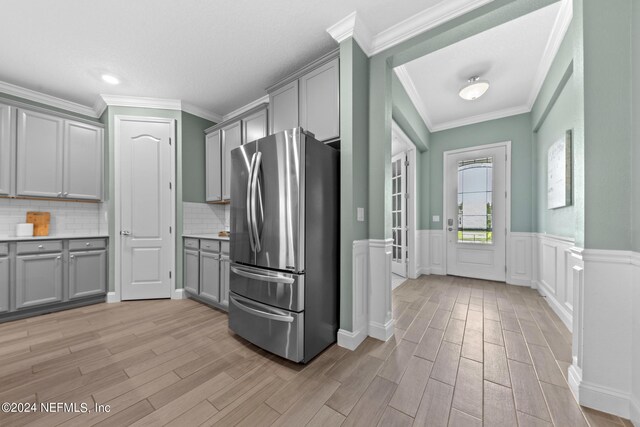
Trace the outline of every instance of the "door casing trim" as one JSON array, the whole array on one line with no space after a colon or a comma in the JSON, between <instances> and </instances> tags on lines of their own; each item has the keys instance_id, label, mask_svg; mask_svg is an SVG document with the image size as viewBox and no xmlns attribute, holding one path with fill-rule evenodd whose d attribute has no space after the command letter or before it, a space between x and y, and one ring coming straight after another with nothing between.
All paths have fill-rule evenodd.
<instances>
[{"instance_id":1,"label":"door casing trim","mask_svg":"<svg viewBox=\"0 0 640 427\"><path fill-rule=\"evenodd\" d=\"M170 192L170 200L171 204L170 215L170 224L172 231L169 244L169 257L170 269L172 273L170 280L170 299L176 294L176 246L175 242L176 224L176 151L177 144L176 137L176 120L171 118L164 118L144 116L114 115L114 194L110 196L114 198L114 234L113 238L118 240L115 245L115 282L114 293L109 295L109 302L118 302L122 300L122 241L120 237L121 223L121 200L120 163L121 153L120 126L122 122L129 121L155 123L164 123L170 125L173 142L170 152L170 178L174 188Z\"/></svg>"},{"instance_id":2,"label":"door casing trim","mask_svg":"<svg viewBox=\"0 0 640 427\"><path fill-rule=\"evenodd\" d=\"M471 151L504 147L506 151L507 156L505 168L505 188L506 192L505 221L506 232L505 237L505 258L504 262L506 267L505 276L505 281L510 275L510 267L508 263L508 255L510 252L511 228L511 177L512 173L511 164L511 140L501 142L445 151L443 154L443 201L442 230L446 238L446 220L449 214L447 204L447 163L449 156L460 154ZM442 246L443 272L444 276L448 274L448 266L447 251L448 245L445 238Z\"/></svg>"}]
</instances>

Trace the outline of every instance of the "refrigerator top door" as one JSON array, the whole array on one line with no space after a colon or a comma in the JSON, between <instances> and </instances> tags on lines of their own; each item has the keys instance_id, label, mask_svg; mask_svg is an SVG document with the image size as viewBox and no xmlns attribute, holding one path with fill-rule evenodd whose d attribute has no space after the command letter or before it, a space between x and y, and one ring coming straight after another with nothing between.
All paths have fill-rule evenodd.
<instances>
[{"instance_id":1,"label":"refrigerator top door","mask_svg":"<svg viewBox=\"0 0 640 427\"><path fill-rule=\"evenodd\" d=\"M301 273L304 269L304 201L305 163L304 136L298 128L275 134L257 141L256 163L254 170L255 185L252 194L253 203L250 207L254 220L254 234L256 239L255 266Z\"/></svg>"},{"instance_id":2,"label":"refrigerator top door","mask_svg":"<svg viewBox=\"0 0 640 427\"><path fill-rule=\"evenodd\" d=\"M256 151L256 142L251 142L235 149L231 151L231 182L230 227L231 236L230 243L230 258L232 261L246 264L253 264L255 261L255 253L252 248L252 244L250 238L250 234L248 212L248 205L247 201L250 182L251 163Z\"/></svg>"}]
</instances>

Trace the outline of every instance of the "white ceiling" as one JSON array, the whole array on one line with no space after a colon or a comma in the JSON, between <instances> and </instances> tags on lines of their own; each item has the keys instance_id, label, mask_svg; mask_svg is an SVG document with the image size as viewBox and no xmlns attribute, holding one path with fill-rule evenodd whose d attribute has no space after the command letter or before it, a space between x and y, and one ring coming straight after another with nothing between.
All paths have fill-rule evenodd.
<instances>
[{"instance_id":1,"label":"white ceiling","mask_svg":"<svg viewBox=\"0 0 640 427\"><path fill-rule=\"evenodd\" d=\"M430 130L436 131L530 111L572 16L571 1L564 0L449 46L396 68L396 72ZM491 86L484 96L474 101L465 101L458 96L459 89L474 74L490 81Z\"/></svg>"},{"instance_id":2,"label":"white ceiling","mask_svg":"<svg viewBox=\"0 0 640 427\"><path fill-rule=\"evenodd\" d=\"M264 95L264 89L296 69L336 47L336 43L325 30L355 10L372 34L377 34L390 27L446 0L335 0L309 1L275 0L266 1L86 0L6 0L1 4L4 18L0 31L0 80L15 85L91 107L95 104L99 94L176 99L216 114L223 115ZM112 86L99 80L102 73L111 73L122 79L122 85Z\"/></svg>"}]
</instances>

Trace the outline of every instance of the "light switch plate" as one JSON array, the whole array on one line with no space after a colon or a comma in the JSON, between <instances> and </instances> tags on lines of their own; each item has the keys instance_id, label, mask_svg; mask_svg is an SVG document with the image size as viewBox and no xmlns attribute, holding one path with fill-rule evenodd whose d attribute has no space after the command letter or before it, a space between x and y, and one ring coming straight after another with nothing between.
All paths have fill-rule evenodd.
<instances>
[{"instance_id":1,"label":"light switch plate","mask_svg":"<svg viewBox=\"0 0 640 427\"><path fill-rule=\"evenodd\" d=\"M432 220L434 222L440 222L440 216L438 215L433 215Z\"/></svg>"},{"instance_id":2,"label":"light switch plate","mask_svg":"<svg viewBox=\"0 0 640 427\"><path fill-rule=\"evenodd\" d=\"M364 208L362 207L358 207L357 210L357 221L362 222L364 222Z\"/></svg>"}]
</instances>

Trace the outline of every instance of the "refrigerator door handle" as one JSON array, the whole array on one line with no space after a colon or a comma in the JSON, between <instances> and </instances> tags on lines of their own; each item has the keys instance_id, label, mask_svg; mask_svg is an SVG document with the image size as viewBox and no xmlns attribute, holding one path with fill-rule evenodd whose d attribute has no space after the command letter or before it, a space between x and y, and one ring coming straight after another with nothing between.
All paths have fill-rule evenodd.
<instances>
[{"instance_id":1,"label":"refrigerator door handle","mask_svg":"<svg viewBox=\"0 0 640 427\"><path fill-rule=\"evenodd\" d=\"M244 299L230 294L229 298L230 302L234 305L239 309L253 315L271 320L283 322L291 323L295 320L292 316L283 314L276 314L260 310L255 309L243 304Z\"/></svg>"},{"instance_id":2,"label":"refrigerator door handle","mask_svg":"<svg viewBox=\"0 0 640 427\"><path fill-rule=\"evenodd\" d=\"M255 152L252 157L249 169L249 175L247 183L247 193L246 204L247 220L249 239L251 250L255 252L255 245L253 231L253 222L251 205L252 197L252 182L253 178L256 155Z\"/></svg>"},{"instance_id":3,"label":"refrigerator door handle","mask_svg":"<svg viewBox=\"0 0 640 427\"><path fill-rule=\"evenodd\" d=\"M257 213L256 209L257 205L256 197L258 180L262 157L262 153L258 151L255 155L255 161L253 167L251 178L251 195L250 208L252 221L249 227L252 229L251 233L253 236L254 251L260 252L261 248L260 239L257 221Z\"/></svg>"},{"instance_id":4,"label":"refrigerator door handle","mask_svg":"<svg viewBox=\"0 0 640 427\"><path fill-rule=\"evenodd\" d=\"M248 271L239 267L235 266L231 266L231 271L241 276L251 279L274 283L293 284L296 280L293 278L275 274L271 275L264 275Z\"/></svg>"}]
</instances>

